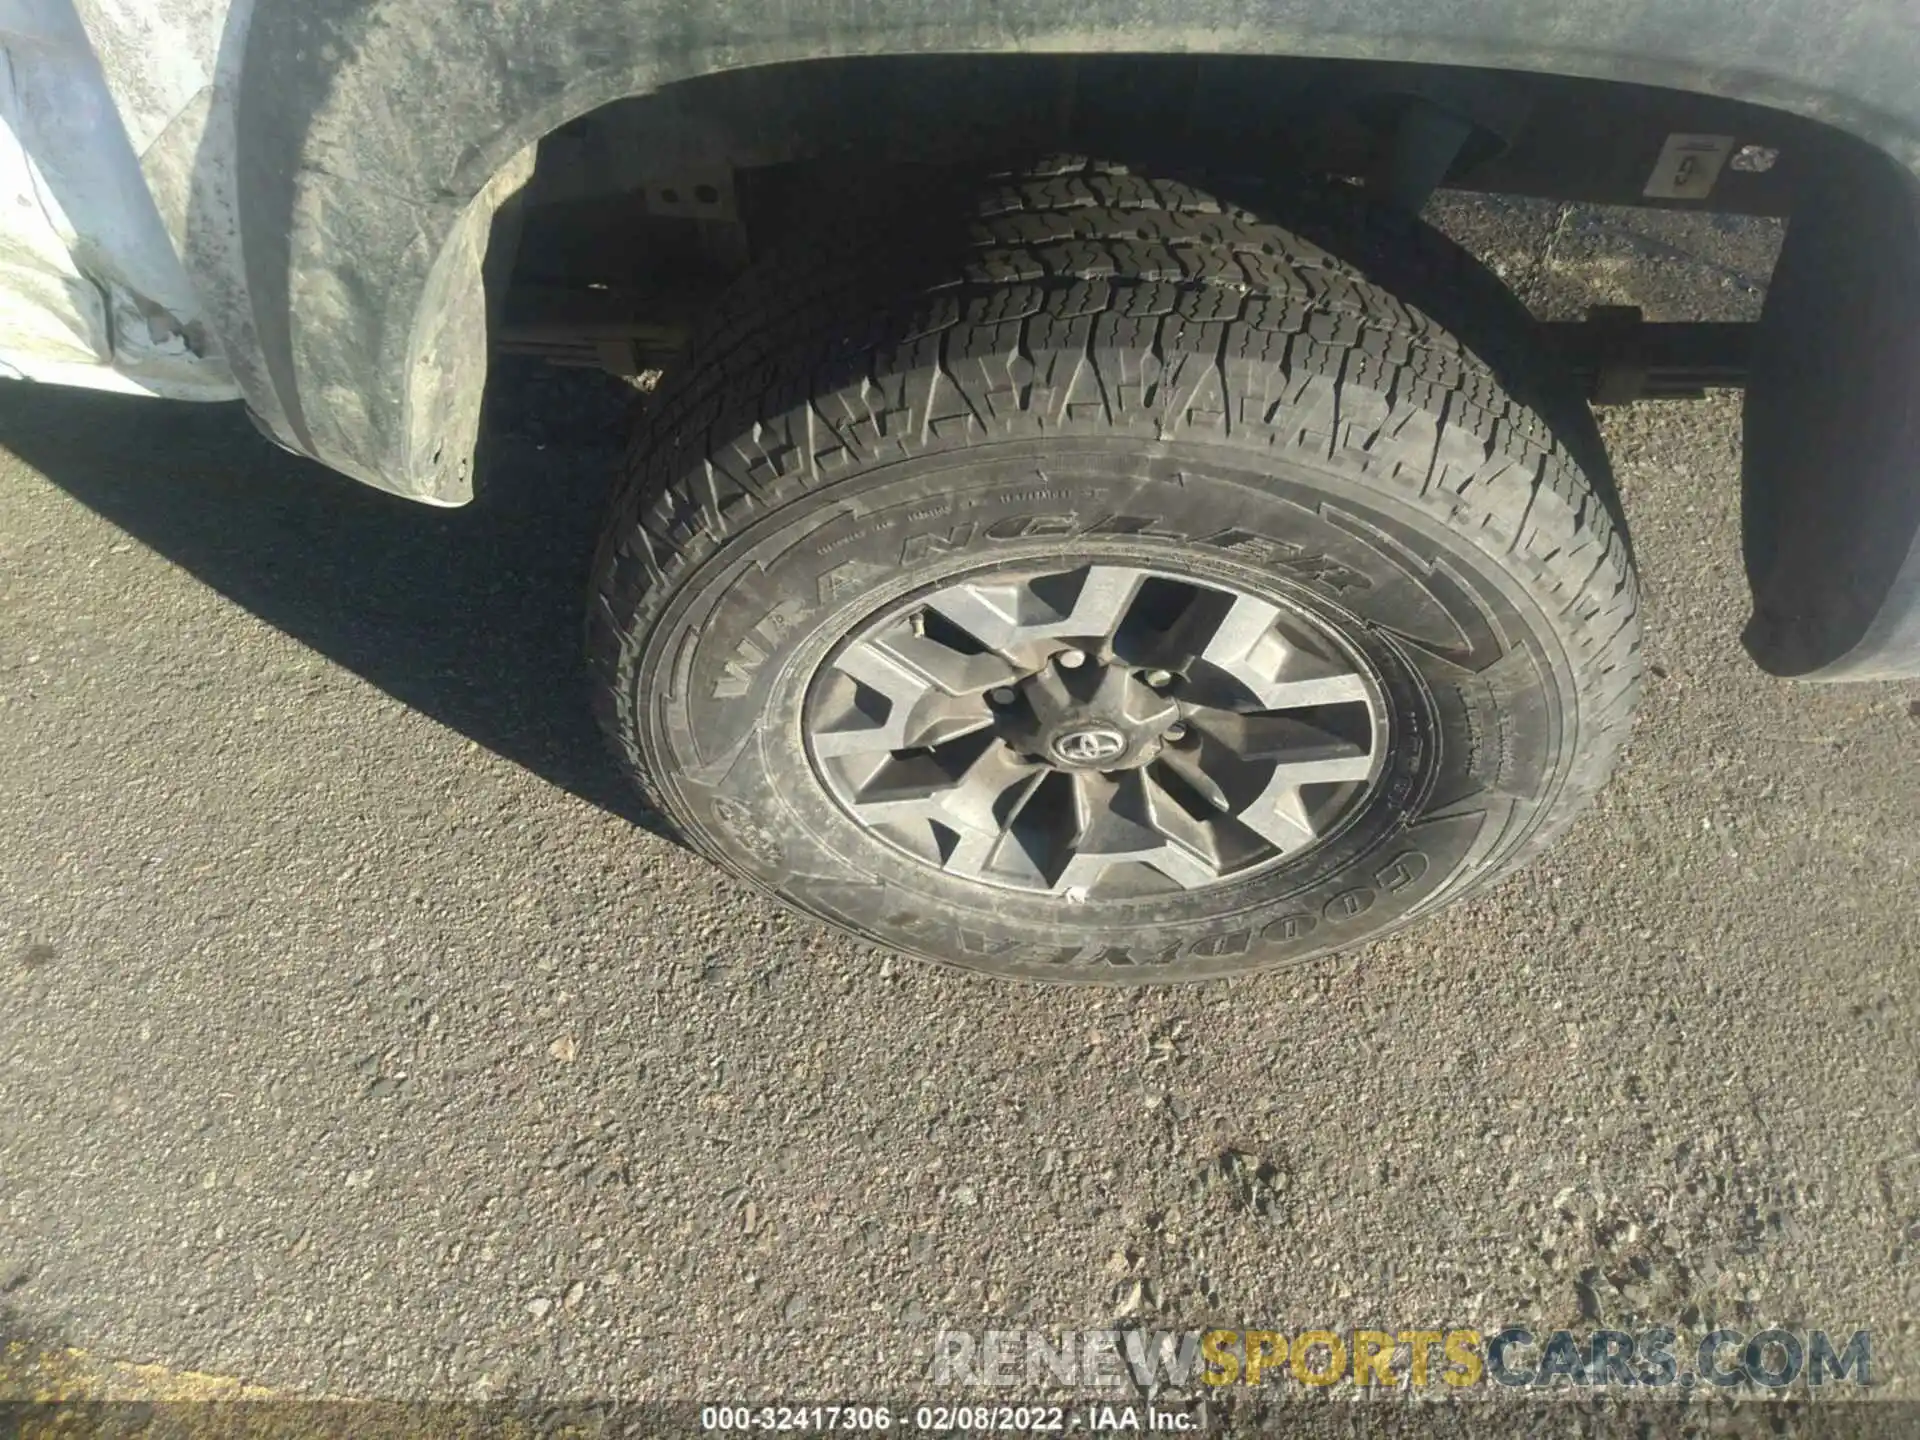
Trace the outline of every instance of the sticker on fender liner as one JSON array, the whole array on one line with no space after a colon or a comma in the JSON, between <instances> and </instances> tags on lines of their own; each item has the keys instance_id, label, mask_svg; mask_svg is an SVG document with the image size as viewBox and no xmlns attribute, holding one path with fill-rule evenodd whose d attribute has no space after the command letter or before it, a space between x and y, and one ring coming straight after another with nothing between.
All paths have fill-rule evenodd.
<instances>
[{"instance_id":1,"label":"sticker on fender liner","mask_svg":"<svg viewBox=\"0 0 1920 1440\"><path fill-rule=\"evenodd\" d=\"M1702 200L1710 195L1734 146L1734 137L1718 135L1669 134L1643 192L1647 198Z\"/></svg>"}]
</instances>

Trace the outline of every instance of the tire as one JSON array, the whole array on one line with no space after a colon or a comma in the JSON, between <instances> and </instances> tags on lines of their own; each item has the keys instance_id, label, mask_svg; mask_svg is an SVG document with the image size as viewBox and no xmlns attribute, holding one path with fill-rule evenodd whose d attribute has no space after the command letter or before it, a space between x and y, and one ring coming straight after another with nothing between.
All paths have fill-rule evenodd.
<instances>
[{"instance_id":1,"label":"tire","mask_svg":"<svg viewBox=\"0 0 1920 1440\"><path fill-rule=\"evenodd\" d=\"M1065 162L967 184L932 176L881 202L830 207L835 218L745 276L641 422L596 562L588 641L599 717L628 773L693 846L760 889L865 941L976 971L1035 980L1163 983L1257 971L1361 944L1492 881L1546 845L1603 784L1629 727L1640 671L1634 572L1591 415L1503 286L1445 238L1338 185L1222 201L1191 185ZM1130 585L1110 639L1059 652L1011 687L872 691L859 666L925 639L942 673L1015 664L948 613L992 594L1015 648L1093 621L1088 592ZM1126 719L1028 738L1057 697L1095 673L1127 689ZM1019 801L926 787L990 763L965 744L999 765L1042 763ZM924 738L908 722L977 700L990 711L989 741ZM1348 759L1319 770L1272 738L1302 724ZM1243 659L1218 616L1277 616ZM1112 840L1123 820L1177 838L1157 852ZM1156 685L1214 707L1157 719ZM1215 770L1174 773L1182 745L1216 756ZM1091 771L1115 732L1133 769ZM1325 672L1338 689L1290 689L1289 675ZM1178 649L1186 670L1126 668ZM980 836L1000 823L1027 831L997 847ZM832 748L902 747L847 761ZM1265 735L1266 752L1215 741Z\"/></svg>"}]
</instances>

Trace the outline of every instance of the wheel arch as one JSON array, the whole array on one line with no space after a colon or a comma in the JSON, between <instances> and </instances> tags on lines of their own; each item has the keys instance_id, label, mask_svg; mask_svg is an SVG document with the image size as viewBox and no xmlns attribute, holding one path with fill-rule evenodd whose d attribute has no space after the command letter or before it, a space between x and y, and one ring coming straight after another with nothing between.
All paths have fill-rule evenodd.
<instances>
[{"instance_id":1,"label":"wheel arch","mask_svg":"<svg viewBox=\"0 0 1920 1440\"><path fill-rule=\"evenodd\" d=\"M1911 186L1920 162L1920 114L1908 78L1920 65L1920 36L1899 24L1902 0L1814 1L1757 14L1733 0L1701 0L1689 7L1558 6L1548 27L1529 0L1501 0L1469 17L1408 0L1374 0L1333 10L1301 0L1275 0L1253 12L1227 0L1153 10L1119 0L1026 0L987 8L901 0L856 15L830 3L641 6L513 0L455 8L430 0L255 0L234 92L235 215L202 218L238 225L250 335L231 337L253 351L237 368L254 411L281 441L361 480L420 501L456 505L471 497L471 463L487 361L485 257L494 217L529 170L533 145L559 127L606 104L721 71L832 57L972 53L1208 53L1405 62L1591 77L1753 102L1858 136L1862 166ZM1761 601L1749 642L1761 664L1790 673L1816 672L1888 627L1860 614L1812 640L1780 619L1829 602L1820 592L1798 593L1784 568ZM1860 552L1870 531L1885 550L1887 520L1915 529L1913 490L1884 476L1864 486L1851 530L1828 528L1832 555ZM1751 505L1750 533L1790 514L1812 477L1775 466L1772 478L1748 484L1776 501ZM1920 550L1911 546L1884 589L1920 611ZM1907 346L1889 385L1910 399L1920 392L1920 361ZM1763 380L1789 411L1819 426L1793 385ZM1899 447L1912 436L1880 436L1878 468L1901 465ZM1834 321L1824 343L1838 357L1859 347ZM1920 643L1898 626L1892 634L1920 666ZM1913 206L1880 228L1912 226ZM1798 262L1813 277L1830 258ZM1912 302L1912 335L1920 335L1920 301ZM1865 325L1871 305L1850 309Z\"/></svg>"}]
</instances>

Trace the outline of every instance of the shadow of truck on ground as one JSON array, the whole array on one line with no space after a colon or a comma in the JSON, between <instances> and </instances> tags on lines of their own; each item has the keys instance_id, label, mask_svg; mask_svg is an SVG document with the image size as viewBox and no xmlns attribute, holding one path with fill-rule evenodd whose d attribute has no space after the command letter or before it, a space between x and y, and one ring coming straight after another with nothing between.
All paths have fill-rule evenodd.
<instances>
[{"instance_id":1,"label":"shadow of truck on ground","mask_svg":"<svg viewBox=\"0 0 1920 1440\"><path fill-rule=\"evenodd\" d=\"M635 392L607 376L552 369L536 362L501 362L490 389L473 504L458 510L435 510L374 491L276 448L256 432L239 406L178 403L24 383L0 384L0 443L91 510L248 611L424 714L596 805L651 829L662 828L621 777L591 719L581 645L583 607L593 542L624 440Z\"/></svg>"}]
</instances>

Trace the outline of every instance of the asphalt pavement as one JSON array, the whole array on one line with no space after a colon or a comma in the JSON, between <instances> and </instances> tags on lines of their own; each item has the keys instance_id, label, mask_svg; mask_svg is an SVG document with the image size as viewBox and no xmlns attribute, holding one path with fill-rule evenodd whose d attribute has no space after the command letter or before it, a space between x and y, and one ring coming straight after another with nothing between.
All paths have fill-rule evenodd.
<instances>
[{"instance_id":1,"label":"asphalt pavement","mask_svg":"<svg viewBox=\"0 0 1920 1440\"><path fill-rule=\"evenodd\" d=\"M334 1397L849 1397L915 1393L939 1328L1583 1326L1657 1318L1872 1332L1883 1395L1913 1395L1920 1296L1920 685L1796 687L1760 675L1739 650L1738 396L1605 413L1645 581L1649 686L1622 773L1556 853L1476 900L1360 953L1242 982L1121 993L975 982L863 948L770 907L661 835L622 789L588 721L576 645L585 556L629 397L611 379L513 366L496 378L479 504L439 513L380 496L267 446L237 411L14 386L0 389L0 1352L121 1367L133 1392L170 1375ZM1447 200L1442 214L1547 315L1627 299L1661 316L1752 314L1777 235L1765 224Z\"/></svg>"}]
</instances>

